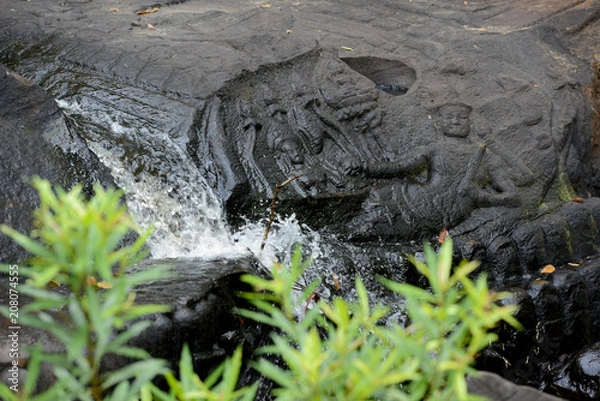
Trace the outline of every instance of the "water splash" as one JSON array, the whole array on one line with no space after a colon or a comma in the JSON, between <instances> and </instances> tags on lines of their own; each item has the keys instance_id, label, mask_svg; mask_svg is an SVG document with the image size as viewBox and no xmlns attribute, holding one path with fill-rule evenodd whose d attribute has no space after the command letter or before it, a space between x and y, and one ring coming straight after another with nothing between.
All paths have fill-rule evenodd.
<instances>
[{"instance_id":1,"label":"water splash","mask_svg":"<svg viewBox=\"0 0 600 401\"><path fill-rule=\"evenodd\" d=\"M383 290L376 279L378 268L391 274L401 282L406 271L397 248L387 249L377 245L367 247L355 244L349 244L330 235L324 235L299 222L294 215L276 218L271 228L265 247L261 249L270 210L265 209L265 218L259 221L250 221L238 228L232 228L227 223L222 202L183 148L176 142L177 135L167 134L156 125L116 112L106 111L106 104L95 104L88 95L81 102L76 100L58 102L68 113L93 152L109 169L116 184L125 191L128 208L136 222L143 230L153 225L154 231L148 243L153 259L189 259L214 260L224 257L233 258L246 256L251 252L268 271L274 262L288 264L294 249L301 243L304 258L310 258L312 262L299 283L299 290L316 280L320 281L319 297L325 300L339 296L355 300L354 277L360 276L372 295L374 301L393 306L393 317L402 316L402 300Z\"/></svg>"},{"instance_id":2,"label":"water splash","mask_svg":"<svg viewBox=\"0 0 600 401\"><path fill-rule=\"evenodd\" d=\"M78 100L59 100L58 104L70 117L78 120L78 125L85 130L84 135L90 149L110 171L115 183L124 190L128 207L134 219L141 229L153 228L153 234L148 242L152 257L157 259L180 258L201 258L208 259L245 253L251 250L265 266L270 266L274 261L286 262L295 246L300 243L311 258L318 259L323 253L319 234L307 227L301 225L293 215L283 219L277 219L271 231L265 249L260 249L267 221L250 222L233 232L226 222L225 213L222 203L184 150L173 141L169 135L133 119L128 121L122 114L107 112L106 108L95 104L87 97L83 106ZM135 145L136 154L127 154L126 148Z\"/></svg>"},{"instance_id":3,"label":"water splash","mask_svg":"<svg viewBox=\"0 0 600 401\"><path fill-rule=\"evenodd\" d=\"M232 237L234 242L243 246L255 254L264 266L270 266L273 262L282 263L288 262L294 248L298 245L302 245L306 255L314 260L319 260L327 253L326 249L326 245L322 240L321 235L307 226L299 223L294 214L284 218L278 217L272 226L263 250L261 249L267 220L256 222L248 222L233 234Z\"/></svg>"},{"instance_id":4,"label":"water splash","mask_svg":"<svg viewBox=\"0 0 600 401\"><path fill-rule=\"evenodd\" d=\"M95 125L86 125L85 138L90 149L110 171L115 183L124 190L128 207L134 219L141 229L153 228L153 234L148 242L153 258L197 257L208 258L226 254L242 253L243 248L235 244L230 235L221 202L185 152L164 133L130 123L124 124L120 116L112 116L105 112L100 114L94 107L83 107L77 102L70 103L63 101L58 104L74 118L78 117L84 121L94 121ZM122 148L111 143L124 144L125 148L133 145L140 154L129 154Z\"/></svg>"}]
</instances>

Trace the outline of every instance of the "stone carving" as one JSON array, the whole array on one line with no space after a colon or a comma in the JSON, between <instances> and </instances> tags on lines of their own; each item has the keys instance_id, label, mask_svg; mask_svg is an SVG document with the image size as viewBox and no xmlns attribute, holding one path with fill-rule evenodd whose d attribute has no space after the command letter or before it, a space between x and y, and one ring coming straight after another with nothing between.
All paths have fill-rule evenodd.
<instances>
[{"instance_id":1,"label":"stone carving","mask_svg":"<svg viewBox=\"0 0 600 401\"><path fill-rule=\"evenodd\" d=\"M382 206L399 209L402 203L385 196L404 186L425 194L421 205L433 214L448 214L448 227L463 255L480 257L495 278L518 276L527 283L512 291L522 296L525 347L503 341L493 365L502 370L509 367L525 382L546 386L550 383L570 392L565 398L597 398L597 392L569 386L572 379L587 387L593 375L579 374L582 366L598 354L594 347L578 355L566 372L560 368L574 348L598 341L598 264L580 258L598 253L600 210L600 195L598 129L599 81L597 47L599 2L547 2L545 8L523 2L507 8L508 1L473 2L458 8L440 0L425 2L356 2L357 7L332 7L326 2L258 8L250 1L204 7L165 4L158 13L149 14L154 30L131 29L130 12L108 13L93 3L69 2L59 9L51 0L11 3L14 12L0 13L2 61L52 92L52 97L80 104L84 112L67 122L80 124L86 141L73 140L60 122L64 118L48 98L32 91L33 99L20 90L0 90L5 110L2 121L4 202L0 201L1 220L26 232L30 227L26 219L36 202L19 177L40 172L65 185L96 178L76 175L63 181L64 173L74 166L78 172L100 174L82 151L83 163L73 163L68 149L88 144L122 150L127 168L184 186L197 176L186 174L198 167L225 202L229 217L263 218L274 187L296 170L305 175L280 192L279 214L294 212L312 227L348 233L349 222L363 214L378 192ZM436 113L442 105L459 103L470 106L470 131L460 159L464 173L473 158L473 179L465 179L467 206L445 205L431 182L433 163L424 160L422 171L398 172L397 165L419 150L429 158L445 139ZM363 231L376 240L343 245L328 257L336 262L336 273L349 282L357 272L367 282L370 273L403 277L407 233L387 232L394 239L380 244L378 228L396 220ZM174 316L158 320L156 329L171 333L179 322L205 322L212 303L185 304ZM457 187L444 190L456 193L461 180L458 165L446 158L452 166L443 171ZM415 238L441 229L430 222L415 222ZM557 273L538 281L540 267L555 262ZM128 124L140 128L138 135L112 131L113 122L117 129ZM19 254L2 244L2 259L15 260ZM386 165L387 174L360 171ZM502 190L491 185L497 177L506 183ZM315 41L338 50L313 49ZM60 137L63 151L49 148ZM589 309L585 305L582 288L588 289ZM3 72L5 85L15 81ZM514 348L521 356L504 356ZM182 147L191 158L178 156ZM481 193L494 202L478 200ZM570 202L579 195L585 203ZM547 363L538 363L547 354Z\"/></svg>"},{"instance_id":2,"label":"stone carving","mask_svg":"<svg viewBox=\"0 0 600 401\"><path fill-rule=\"evenodd\" d=\"M383 163L364 162L352 171L374 178L391 178L396 180L381 188L375 188L366 203L364 213L352 220L351 231L356 231L414 238L429 232L439 232L440 228L453 227L464 219L477 208L493 206L517 207L522 203L513 181L503 170L503 164L511 161L507 153L494 145L499 152L494 152L484 144L471 138L471 107L463 104L448 104L440 107L437 114L438 141L412 150L396 161ZM531 173L525 165L521 166L525 181L530 181ZM480 136L490 135L480 132Z\"/></svg>"},{"instance_id":3,"label":"stone carving","mask_svg":"<svg viewBox=\"0 0 600 401\"><path fill-rule=\"evenodd\" d=\"M556 126L555 119L576 121L576 116L553 113L553 101L517 71L498 72L496 78L477 81L488 93L484 96L465 86L461 77L478 72L478 62L461 57L447 60L439 70L444 78L430 83L419 82L406 64L375 58L373 70L369 70L368 57L340 59L333 51L317 49L283 63L261 67L255 72L243 74L223 87L212 102L220 112L207 114L204 119L219 118L223 123L203 123L207 127L221 127L220 135L231 145L224 151L231 156L236 185L247 186L259 197L272 197L274 186L291 177L300 176L279 196L292 203L312 199L304 218L312 225L344 233L352 239L361 241L382 238L409 240L435 235L444 229L449 229L464 256L478 258L493 265L499 278L521 274L517 257L532 243L520 240L522 233L538 230L538 219L545 215L560 213L560 206L576 196L566 174L575 177L582 172L574 168L563 168L566 149L578 138ZM344 198L362 206L334 214L329 221L325 212L312 221L314 208L326 209L332 205L331 200ZM214 182L226 199L237 191L218 181ZM582 210L578 219L585 219L592 211ZM213 129L205 137L216 136ZM395 88L406 83L411 87Z\"/></svg>"},{"instance_id":4,"label":"stone carving","mask_svg":"<svg viewBox=\"0 0 600 401\"><path fill-rule=\"evenodd\" d=\"M379 130L383 114L378 102L379 91L375 85L351 69L332 53L316 51L297 61L296 66L290 68L289 81L273 83L274 76L243 77L222 91L222 115L225 121L223 134L235 144L233 150L244 173L241 181L247 181L254 190L270 196L275 185L293 176L302 175L291 185L296 195L301 198L336 196L340 193L351 193L364 186L360 181L346 174L346 161L357 159L382 160L387 151L384 139ZM240 92L239 86L252 88L250 93Z\"/></svg>"}]
</instances>

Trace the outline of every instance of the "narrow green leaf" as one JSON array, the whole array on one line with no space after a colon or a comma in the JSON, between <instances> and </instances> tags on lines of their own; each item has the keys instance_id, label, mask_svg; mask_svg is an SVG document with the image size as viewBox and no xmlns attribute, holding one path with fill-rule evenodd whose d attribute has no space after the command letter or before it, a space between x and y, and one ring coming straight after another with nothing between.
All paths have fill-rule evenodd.
<instances>
[{"instance_id":1,"label":"narrow green leaf","mask_svg":"<svg viewBox=\"0 0 600 401\"><path fill-rule=\"evenodd\" d=\"M166 372L166 361L157 359L148 359L150 360L138 361L130 364L116 371L110 372L103 375L102 388L107 389L119 383L133 379L142 378L142 381L148 381L160 374ZM139 391L140 385L135 391Z\"/></svg>"}]
</instances>

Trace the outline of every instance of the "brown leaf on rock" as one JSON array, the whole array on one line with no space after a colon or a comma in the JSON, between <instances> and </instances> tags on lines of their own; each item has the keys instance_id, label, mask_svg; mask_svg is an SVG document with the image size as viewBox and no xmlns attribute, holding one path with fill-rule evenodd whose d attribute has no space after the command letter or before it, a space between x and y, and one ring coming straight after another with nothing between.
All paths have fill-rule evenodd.
<instances>
[{"instance_id":1,"label":"brown leaf on rock","mask_svg":"<svg viewBox=\"0 0 600 401\"><path fill-rule=\"evenodd\" d=\"M583 203L585 202L583 198L579 197L577 197L573 199L572 202L579 203Z\"/></svg>"},{"instance_id":2,"label":"brown leaf on rock","mask_svg":"<svg viewBox=\"0 0 600 401\"><path fill-rule=\"evenodd\" d=\"M147 25L147 29L154 29L154 26L152 24L148 23Z\"/></svg>"},{"instance_id":3,"label":"brown leaf on rock","mask_svg":"<svg viewBox=\"0 0 600 401\"><path fill-rule=\"evenodd\" d=\"M549 264L545 266L541 271L542 274L550 274L554 272L555 272L556 269L554 265Z\"/></svg>"},{"instance_id":4,"label":"brown leaf on rock","mask_svg":"<svg viewBox=\"0 0 600 401\"><path fill-rule=\"evenodd\" d=\"M332 272L331 275L332 278L334 283L335 288L339 291L340 289L341 291L341 284L339 278L339 277L336 273Z\"/></svg>"},{"instance_id":5,"label":"brown leaf on rock","mask_svg":"<svg viewBox=\"0 0 600 401\"><path fill-rule=\"evenodd\" d=\"M448 237L449 237L449 233L446 227L439 233L438 238L438 240L439 244L443 244Z\"/></svg>"},{"instance_id":6,"label":"brown leaf on rock","mask_svg":"<svg viewBox=\"0 0 600 401\"><path fill-rule=\"evenodd\" d=\"M154 13L160 10L158 9L160 8L156 7L150 10L148 10L140 11L136 12L137 15L144 15Z\"/></svg>"},{"instance_id":7,"label":"brown leaf on rock","mask_svg":"<svg viewBox=\"0 0 600 401\"><path fill-rule=\"evenodd\" d=\"M111 8L107 11L110 12L119 12L119 9L117 8Z\"/></svg>"}]
</instances>

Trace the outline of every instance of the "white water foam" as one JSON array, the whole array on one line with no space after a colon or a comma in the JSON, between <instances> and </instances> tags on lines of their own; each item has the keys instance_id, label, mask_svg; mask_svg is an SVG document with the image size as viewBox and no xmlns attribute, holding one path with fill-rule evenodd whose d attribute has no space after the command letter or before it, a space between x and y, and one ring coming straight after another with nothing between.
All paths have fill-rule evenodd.
<instances>
[{"instance_id":1,"label":"white water foam","mask_svg":"<svg viewBox=\"0 0 600 401\"><path fill-rule=\"evenodd\" d=\"M109 169L116 184L124 190L129 211L142 230L153 227L153 234L148 242L152 257L158 259L181 258L200 258L207 259L244 254L251 250L265 266L271 266L273 261L282 262L287 261L296 245L301 243L305 252L317 260L323 253L319 234L305 226L300 225L293 215L284 219L276 219L263 250L261 247L267 221L249 222L233 234L227 224L222 203L183 149L177 145L164 133L151 131L147 126L137 127L132 124L124 124L100 109L87 104L83 106L76 101L70 102L59 100L58 104L67 114L78 115L87 121L92 121L111 131L117 137L136 138L145 136L160 146L160 152L164 152L169 164L177 171L167 179L159 178L145 171L135 174L122 162L123 150L116 147L102 146L100 135L98 142L86 138L89 147ZM265 210L266 217L270 210Z\"/></svg>"}]
</instances>

